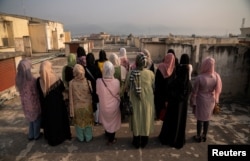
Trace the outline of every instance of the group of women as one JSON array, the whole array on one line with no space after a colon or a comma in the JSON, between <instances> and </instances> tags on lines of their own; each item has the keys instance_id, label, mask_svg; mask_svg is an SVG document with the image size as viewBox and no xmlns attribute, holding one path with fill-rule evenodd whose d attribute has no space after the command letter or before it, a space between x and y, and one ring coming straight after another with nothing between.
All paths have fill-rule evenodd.
<instances>
[{"instance_id":1,"label":"group of women","mask_svg":"<svg viewBox=\"0 0 250 161\"><path fill-rule=\"evenodd\" d=\"M159 139L162 144L171 146L177 148L182 148L185 143L185 132L189 97L191 105L194 109L197 120L197 134L194 138L196 142L206 141L206 136L214 105L219 102L219 98L222 86L221 80L219 74L214 71L215 61L213 58L207 58L202 62L200 74L196 78L192 88L191 81L192 66L189 62L189 58L187 54L182 54L179 64L173 49L167 51L162 62L156 67L151 58L149 51L146 48L136 55L135 64L130 64L126 55L126 48L120 48L119 55L112 53L108 59L104 50L99 51L99 59L95 60L94 54L90 53L86 54L83 48L79 47L77 51L77 57L74 53L69 55L67 65L63 68L62 75L62 80L56 76L52 69L52 64L48 61L42 62L40 68L40 77L36 79L32 75L30 71L31 67L29 60L25 59L19 63L16 81L16 85L20 93L22 104L26 118L30 122L29 129L29 139L31 140L40 138L40 125L43 129L45 138L51 146L58 145L67 139L71 139L70 125L68 117L71 117L78 140L88 142L93 139L92 125L100 123L104 128L104 133L107 141L106 145L111 145L117 142L116 133L120 128L123 116L120 111L120 98L126 94L129 96L133 110L133 114L129 116L129 122L130 128L133 134L132 145L136 148L143 148L148 144L149 136L154 131L154 123L155 119L161 119L163 122L160 134ZM68 108L63 94L64 92L68 101Z\"/></svg>"}]
</instances>

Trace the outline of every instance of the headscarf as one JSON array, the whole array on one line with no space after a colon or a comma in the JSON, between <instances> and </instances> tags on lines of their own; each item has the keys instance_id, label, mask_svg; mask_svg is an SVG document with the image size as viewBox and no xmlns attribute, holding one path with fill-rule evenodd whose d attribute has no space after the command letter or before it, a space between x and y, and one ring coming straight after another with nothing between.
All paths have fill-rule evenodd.
<instances>
[{"instance_id":1,"label":"headscarf","mask_svg":"<svg viewBox=\"0 0 250 161\"><path fill-rule=\"evenodd\" d=\"M180 64L189 64L189 56L186 54L182 54L180 60Z\"/></svg>"},{"instance_id":2,"label":"headscarf","mask_svg":"<svg viewBox=\"0 0 250 161\"><path fill-rule=\"evenodd\" d=\"M173 54L166 54L164 58L164 62L159 64L158 68L162 74L163 77L166 78L167 78L172 75L173 72L175 67L175 58Z\"/></svg>"},{"instance_id":3,"label":"headscarf","mask_svg":"<svg viewBox=\"0 0 250 161\"><path fill-rule=\"evenodd\" d=\"M84 48L80 46L77 48L77 58L81 57L82 56L86 56L86 53Z\"/></svg>"},{"instance_id":4,"label":"headscarf","mask_svg":"<svg viewBox=\"0 0 250 161\"><path fill-rule=\"evenodd\" d=\"M106 53L104 50L100 50L99 55L99 60L97 61L103 62L107 60Z\"/></svg>"},{"instance_id":5,"label":"headscarf","mask_svg":"<svg viewBox=\"0 0 250 161\"><path fill-rule=\"evenodd\" d=\"M203 61L201 65L201 72L200 70L201 74L205 73L210 74L214 74L215 60L213 58L209 57L208 57L204 60Z\"/></svg>"},{"instance_id":6,"label":"headscarf","mask_svg":"<svg viewBox=\"0 0 250 161\"><path fill-rule=\"evenodd\" d=\"M82 66L86 66L86 53L83 47L81 47L81 46L77 48L77 64L81 64Z\"/></svg>"},{"instance_id":7,"label":"headscarf","mask_svg":"<svg viewBox=\"0 0 250 161\"><path fill-rule=\"evenodd\" d=\"M145 53L140 52L142 53L139 53L136 57L135 63L136 65L136 70L143 70L144 66L145 68L147 57L143 54Z\"/></svg>"},{"instance_id":8,"label":"headscarf","mask_svg":"<svg viewBox=\"0 0 250 161\"><path fill-rule=\"evenodd\" d=\"M80 56L82 57L78 57L77 60L77 64L79 64L83 66L83 67L86 66L86 56Z\"/></svg>"},{"instance_id":9,"label":"headscarf","mask_svg":"<svg viewBox=\"0 0 250 161\"><path fill-rule=\"evenodd\" d=\"M76 64L73 69L74 79L78 80L82 80L85 79L85 71L83 67L79 64Z\"/></svg>"},{"instance_id":10,"label":"headscarf","mask_svg":"<svg viewBox=\"0 0 250 161\"><path fill-rule=\"evenodd\" d=\"M214 75L216 79L215 95L216 102L219 102L219 96L222 90L222 82L220 77L218 73L216 72L215 71L215 62L214 58L208 57L205 59L204 59L201 65L201 74L207 74Z\"/></svg>"},{"instance_id":11,"label":"headscarf","mask_svg":"<svg viewBox=\"0 0 250 161\"><path fill-rule=\"evenodd\" d=\"M144 69L146 61L146 56L142 53L141 53L136 56L136 69L131 71L130 78L131 86L134 90L136 94L136 95L140 100L141 98L141 84L140 71Z\"/></svg>"},{"instance_id":12,"label":"headscarf","mask_svg":"<svg viewBox=\"0 0 250 161\"><path fill-rule=\"evenodd\" d=\"M94 66L95 64L95 58L93 54L94 53L88 53L86 57L86 61L88 68L90 66Z\"/></svg>"},{"instance_id":13,"label":"headscarf","mask_svg":"<svg viewBox=\"0 0 250 161\"><path fill-rule=\"evenodd\" d=\"M17 68L16 82L16 86L18 91L21 91L23 88L24 83L28 81L31 81L33 77L31 71L31 67L32 67L31 63L28 59L24 59L20 61Z\"/></svg>"},{"instance_id":14,"label":"headscarf","mask_svg":"<svg viewBox=\"0 0 250 161\"><path fill-rule=\"evenodd\" d=\"M120 48L119 55L120 60L120 64L126 68L128 72L130 66L129 59L128 61L126 50L125 48Z\"/></svg>"},{"instance_id":15,"label":"headscarf","mask_svg":"<svg viewBox=\"0 0 250 161\"><path fill-rule=\"evenodd\" d=\"M109 58L110 62L115 66L120 66L120 60L117 55L118 54L112 53Z\"/></svg>"},{"instance_id":16,"label":"headscarf","mask_svg":"<svg viewBox=\"0 0 250 161\"><path fill-rule=\"evenodd\" d=\"M126 59L127 59L126 49L124 48L120 48L119 55L120 58L123 57Z\"/></svg>"},{"instance_id":17,"label":"headscarf","mask_svg":"<svg viewBox=\"0 0 250 161\"><path fill-rule=\"evenodd\" d=\"M105 61L103 68L103 72L102 75L103 73L103 78L107 78L110 79L114 78L114 72L115 72L113 64L109 61Z\"/></svg>"},{"instance_id":18,"label":"headscarf","mask_svg":"<svg viewBox=\"0 0 250 161\"><path fill-rule=\"evenodd\" d=\"M152 65L153 61L152 60L150 52L146 49L143 49L142 51L147 58L146 67L149 69Z\"/></svg>"},{"instance_id":19,"label":"headscarf","mask_svg":"<svg viewBox=\"0 0 250 161\"><path fill-rule=\"evenodd\" d=\"M180 59L180 63L179 66L187 65L186 66L188 67L189 79L190 80L191 80L193 68L191 64L189 62L189 58L188 54L182 54Z\"/></svg>"},{"instance_id":20,"label":"headscarf","mask_svg":"<svg viewBox=\"0 0 250 161\"><path fill-rule=\"evenodd\" d=\"M72 53L71 52L68 56L67 60L67 64L68 66L73 68L76 63L77 63L76 60L76 55Z\"/></svg>"},{"instance_id":21,"label":"headscarf","mask_svg":"<svg viewBox=\"0 0 250 161\"><path fill-rule=\"evenodd\" d=\"M173 49L169 49L167 52L167 54L173 54L175 58L175 66L177 67L179 63L178 62L178 58L177 58L174 50Z\"/></svg>"},{"instance_id":22,"label":"headscarf","mask_svg":"<svg viewBox=\"0 0 250 161\"><path fill-rule=\"evenodd\" d=\"M54 72L52 68L52 63L49 61L45 61L41 63L40 68L40 72L39 70L40 76L40 85L43 93L45 96L51 86L52 85L59 79Z\"/></svg>"}]
</instances>

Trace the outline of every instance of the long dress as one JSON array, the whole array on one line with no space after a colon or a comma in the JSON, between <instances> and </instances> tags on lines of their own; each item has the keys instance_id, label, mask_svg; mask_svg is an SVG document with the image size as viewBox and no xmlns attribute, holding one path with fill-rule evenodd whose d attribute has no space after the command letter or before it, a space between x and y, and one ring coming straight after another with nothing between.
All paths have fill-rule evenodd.
<instances>
[{"instance_id":1,"label":"long dress","mask_svg":"<svg viewBox=\"0 0 250 161\"><path fill-rule=\"evenodd\" d=\"M36 78L32 78L32 80L28 82L27 82L23 85L23 89L20 91L20 95L22 106L24 113L26 119L30 122L32 122L36 120L40 117L41 113L41 109L39 99L39 97L36 86Z\"/></svg>"},{"instance_id":2,"label":"long dress","mask_svg":"<svg viewBox=\"0 0 250 161\"><path fill-rule=\"evenodd\" d=\"M119 98L120 86L119 80L115 79L103 79L105 82L107 86L106 88L101 78L99 78L98 80L97 78L96 87L97 91L96 91L99 97L100 108L99 115L99 120L102 124L105 130L110 133L113 133L120 129L121 125L121 115L119 106L120 102L117 98ZM110 91L111 92L113 93L111 95ZM109 90L107 88L108 86Z\"/></svg>"},{"instance_id":3,"label":"long dress","mask_svg":"<svg viewBox=\"0 0 250 161\"><path fill-rule=\"evenodd\" d=\"M92 105L92 97L86 79L82 80L73 79L69 84L69 91L70 107L71 115L74 119L74 125L80 127L80 128L91 127L94 123L94 119Z\"/></svg>"},{"instance_id":4,"label":"long dress","mask_svg":"<svg viewBox=\"0 0 250 161\"><path fill-rule=\"evenodd\" d=\"M154 87L154 83L155 77L153 72L147 69L144 69L140 71L141 87L141 100L137 97L135 92L133 89L129 89L128 94L133 107L133 114L130 119L130 128L133 133L134 136L149 136L152 131L153 133L154 127L154 118L155 114L154 101L154 95L153 91ZM130 80L131 70L128 74L125 84L125 88L127 88L130 82Z\"/></svg>"},{"instance_id":5,"label":"long dress","mask_svg":"<svg viewBox=\"0 0 250 161\"><path fill-rule=\"evenodd\" d=\"M50 87L47 92L45 96L44 95L41 88L39 81L40 77L39 76L37 83L38 88L40 95L40 99L42 111L42 128L44 129L44 133L45 139L47 139L49 145L54 146L55 146L61 143L67 139L71 139L71 135L69 122L67 110L65 103L63 99L63 94L62 94L65 88L63 83L62 80L58 80L52 85Z\"/></svg>"},{"instance_id":6,"label":"long dress","mask_svg":"<svg viewBox=\"0 0 250 161\"><path fill-rule=\"evenodd\" d=\"M213 75L207 74L205 73L200 75L196 77L194 84L193 93L191 99L191 101L196 103L195 117L200 121L207 121L211 120L211 118L215 102L218 102L218 97L216 101L215 90L215 89L217 82L221 81L220 77L215 71L215 74Z\"/></svg>"},{"instance_id":7,"label":"long dress","mask_svg":"<svg viewBox=\"0 0 250 161\"><path fill-rule=\"evenodd\" d=\"M185 137L186 123L187 117L188 103L188 99L191 92L191 84L188 77L188 71L186 71L185 76L186 74L185 82L181 79L178 78L181 76L177 76L177 77L173 82L169 84L166 100L168 102L166 115L163 123L161 131L159 137L161 143L165 145L168 145L172 147L178 148L178 149L183 147L185 143Z\"/></svg>"},{"instance_id":8,"label":"long dress","mask_svg":"<svg viewBox=\"0 0 250 161\"><path fill-rule=\"evenodd\" d=\"M96 93L96 81L97 79L102 77L102 74L100 70L97 66L93 64L94 65L87 65L85 68L85 77L91 82L92 92L92 103L93 111L94 113L97 109L97 104L99 103L99 99L97 94Z\"/></svg>"},{"instance_id":9,"label":"long dress","mask_svg":"<svg viewBox=\"0 0 250 161\"><path fill-rule=\"evenodd\" d=\"M155 75L155 83L154 100L156 114L156 118L158 119L160 118L161 110L166 107L165 106L166 93L168 86L169 82L171 82L175 77L175 70L170 77L166 78L164 78L162 74L158 68Z\"/></svg>"}]
</instances>

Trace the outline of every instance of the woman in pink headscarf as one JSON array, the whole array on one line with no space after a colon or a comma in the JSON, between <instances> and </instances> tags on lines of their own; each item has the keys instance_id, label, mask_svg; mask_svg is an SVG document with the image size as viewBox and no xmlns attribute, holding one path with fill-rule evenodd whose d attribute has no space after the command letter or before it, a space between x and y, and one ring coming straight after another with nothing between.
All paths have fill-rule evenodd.
<instances>
[{"instance_id":1,"label":"woman in pink headscarf","mask_svg":"<svg viewBox=\"0 0 250 161\"><path fill-rule=\"evenodd\" d=\"M130 67L130 65L129 61L127 57L126 49L124 48L120 48L119 54L120 60L120 64L126 68L127 70L128 71Z\"/></svg>"},{"instance_id":2,"label":"woman in pink headscarf","mask_svg":"<svg viewBox=\"0 0 250 161\"><path fill-rule=\"evenodd\" d=\"M160 119L160 113L165 107L165 99L168 82L172 81L174 79L175 73L175 58L173 54L166 54L162 63L160 63L157 69L155 77L155 91L154 93L155 97L154 104L155 102L156 115L156 119Z\"/></svg>"},{"instance_id":3,"label":"woman in pink headscarf","mask_svg":"<svg viewBox=\"0 0 250 161\"><path fill-rule=\"evenodd\" d=\"M26 59L24 59L19 62L17 69L16 82L16 87L20 94L21 101L24 114L26 119L29 123L29 130L28 139L31 140L37 140L41 137L40 133L41 113L41 108L39 100L39 96L38 91L36 87L36 78L32 76L31 70L31 66L32 66L30 61Z\"/></svg>"},{"instance_id":4,"label":"woman in pink headscarf","mask_svg":"<svg viewBox=\"0 0 250 161\"><path fill-rule=\"evenodd\" d=\"M215 69L215 61L212 57L208 57L202 62L201 67L201 69L200 73L195 80L194 86L193 89L191 96L191 104L194 109L194 113L196 118L197 118L197 134L198 135L194 136L195 141L199 142L203 141L204 143L206 140L206 136L208 131L209 121L211 118L214 107L216 103L219 103L219 98L222 88L222 82L219 74L215 72L214 67ZM202 128L203 128L202 136L201 134Z\"/></svg>"}]
</instances>

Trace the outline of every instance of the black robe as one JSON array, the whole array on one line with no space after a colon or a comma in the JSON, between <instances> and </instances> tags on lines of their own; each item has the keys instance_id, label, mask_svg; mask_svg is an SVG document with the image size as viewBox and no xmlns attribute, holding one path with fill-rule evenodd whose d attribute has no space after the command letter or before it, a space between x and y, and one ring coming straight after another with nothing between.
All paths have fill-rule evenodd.
<instances>
[{"instance_id":1,"label":"black robe","mask_svg":"<svg viewBox=\"0 0 250 161\"><path fill-rule=\"evenodd\" d=\"M96 93L96 81L98 78L102 78L102 74L100 70L97 66L93 64L94 65L89 65L85 67L85 77L91 82L92 92L92 103L93 111L95 112L97 109L97 103L99 103L99 99L97 94Z\"/></svg>"},{"instance_id":2,"label":"black robe","mask_svg":"<svg viewBox=\"0 0 250 161\"><path fill-rule=\"evenodd\" d=\"M42 109L42 120L41 125L44 130L44 136L46 140L47 140L49 145L54 146L55 146L61 143L67 139L71 139L71 135L69 121L67 110L63 97L63 92L65 88L63 82L60 80L56 81L49 89L45 96L44 95L41 88L39 80L40 76L37 80L37 84L40 96L40 100Z\"/></svg>"},{"instance_id":3,"label":"black robe","mask_svg":"<svg viewBox=\"0 0 250 161\"><path fill-rule=\"evenodd\" d=\"M179 149L183 147L185 144L185 137L186 123L187 117L188 103L188 99L192 88L191 83L188 78L188 70L185 65L184 67L178 67L177 72L177 76L175 80L170 84L167 93L166 102L168 102L167 111L165 117L159 137L160 141L162 144L171 146Z\"/></svg>"},{"instance_id":4,"label":"black robe","mask_svg":"<svg viewBox=\"0 0 250 161\"><path fill-rule=\"evenodd\" d=\"M165 104L168 87L169 83L173 81L175 77L175 69L173 72L171 76L167 78L164 78L162 74L158 68L155 75L155 82L154 99L155 109L156 115L156 119L159 119L161 110L164 108L165 108Z\"/></svg>"}]
</instances>

